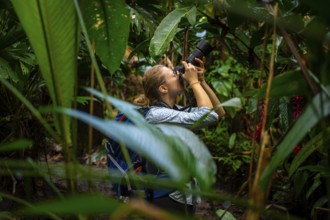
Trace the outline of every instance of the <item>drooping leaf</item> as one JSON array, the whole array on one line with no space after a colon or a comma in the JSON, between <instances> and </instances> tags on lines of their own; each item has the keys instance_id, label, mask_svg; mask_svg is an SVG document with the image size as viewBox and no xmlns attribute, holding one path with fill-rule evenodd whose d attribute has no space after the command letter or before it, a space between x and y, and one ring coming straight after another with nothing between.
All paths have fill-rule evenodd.
<instances>
[{"instance_id":1,"label":"drooping leaf","mask_svg":"<svg viewBox=\"0 0 330 220\"><path fill-rule=\"evenodd\" d=\"M103 120L85 113L69 109L63 110L64 113L77 118L86 123L91 125L102 133L118 142L124 144L158 166L171 176L174 181L183 183L188 181L189 171L182 160L182 155L178 155L174 147L182 147L180 146L173 146L173 141L171 142L169 138L163 135L157 129L151 129L147 126L141 126L107 120ZM137 110L135 114L139 114ZM148 125L145 121L144 125Z\"/></svg>"},{"instance_id":2,"label":"drooping leaf","mask_svg":"<svg viewBox=\"0 0 330 220\"><path fill-rule=\"evenodd\" d=\"M149 125L144 119L142 115L138 112L136 111L137 107L134 105L124 101L111 96L104 97L104 95L100 92L94 89L88 88L86 88L87 91L91 93L96 97L113 105L121 112L125 113L125 115L137 125L140 126L144 126L148 127Z\"/></svg>"},{"instance_id":3,"label":"drooping leaf","mask_svg":"<svg viewBox=\"0 0 330 220\"><path fill-rule=\"evenodd\" d=\"M14 142L2 144L0 146L0 152L6 152L22 150L27 149L32 147L32 141L24 139L22 139Z\"/></svg>"},{"instance_id":4,"label":"drooping leaf","mask_svg":"<svg viewBox=\"0 0 330 220\"><path fill-rule=\"evenodd\" d=\"M184 152L187 150L193 154L193 160L189 159L189 157L184 157L187 161L184 162L187 164L194 164L194 177L196 177L202 189L209 189L215 182L216 166L213 160L212 156L203 142L192 132L182 127L167 125L156 125L164 134L175 137L179 138L186 145L182 145L178 150L182 151L182 155L184 156L188 153ZM184 147L188 147L188 149L184 149Z\"/></svg>"},{"instance_id":5,"label":"drooping leaf","mask_svg":"<svg viewBox=\"0 0 330 220\"><path fill-rule=\"evenodd\" d=\"M75 78L77 65L78 37L80 35L73 1L42 0L36 1L27 1L13 0L12 3L36 55L41 71L54 105L67 108L71 107L75 88ZM59 119L55 114L56 120L55 120L58 130L69 144L71 142L70 131L70 118L62 114Z\"/></svg>"},{"instance_id":6,"label":"drooping leaf","mask_svg":"<svg viewBox=\"0 0 330 220\"><path fill-rule=\"evenodd\" d=\"M235 97L233 98L228 100L224 102L223 102L217 106L216 106L212 109L213 111L219 108L220 107L229 107L238 108L238 109L242 108L242 104L240 98ZM198 121L197 120L191 128L192 129L194 129L201 125L204 120L206 119L211 112L204 114Z\"/></svg>"},{"instance_id":7,"label":"drooping leaf","mask_svg":"<svg viewBox=\"0 0 330 220\"><path fill-rule=\"evenodd\" d=\"M297 144L298 144L311 128L313 128L319 121L325 117L330 114L330 99L324 93L320 93L314 97L311 103L307 106L305 110L301 115L292 128L287 134L282 141L277 147L277 149L271 161L265 170L262 176L261 181L261 186L262 190L265 190L268 183L270 179L270 177L273 172L290 153ZM329 93L330 87L326 87L327 90Z\"/></svg>"},{"instance_id":8,"label":"drooping leaf","mask_svg":"<svg viewBox=\"0 0 330 220\"><path fill-rule=\"evenodd\" d=\"M86 23L91 40L94 41L96 53L97 53L105 66L109 69L110 73L114 73L119 67L122 59L123 59L128 40L130 20L130 12L124 0L84 0L82 5L84 18Z\"/></svg>"},{"instance_id":9,"label":"drooping leaf","mask_svg":"<svg viewBox=\"0 0 330 220\"><path fill-rule=\"evenodd\" d=\"M242 103L240 98L236 97L235 97L233 98L232 98L220 104L223 107L229 107L240 108L238 109L242 108Z\"/></svg>"},{"instance_id":10,"label":"drooping leaf","mask_svg":"<svg viewBox=\"0 0 330 220\"><path fill-rule=\"evenodd\" d=\"M169 44L173 39L177 31L178 25L182 18L183 17L192 9L190 8L177 8L168 14L161 22L157 28L154 35L151 40L149 48L149 51L152 56L156 56L160 55L165 52Z\"/></svg>"}]
</instances>

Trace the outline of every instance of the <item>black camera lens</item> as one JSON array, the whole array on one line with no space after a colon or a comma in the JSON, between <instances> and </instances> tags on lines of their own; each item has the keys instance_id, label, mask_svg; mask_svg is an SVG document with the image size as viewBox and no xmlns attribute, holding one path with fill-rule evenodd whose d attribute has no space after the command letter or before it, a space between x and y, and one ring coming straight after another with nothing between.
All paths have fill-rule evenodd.
<instances>
[{"instance_id":1,"label":"black camera lens","mask_svg":"<svg viewBox=\"0 0 330 220\"><path fill-rule=\"evenodd\" d=\"M198 65L199 64L195 61L195 57L196 58L202 59L204 55L205 57L209 55L209 54L213 49L213 47L204 40L201 40L197 46L197 47L187 59L186 61L194 65Z\"/></svg>"},{"instance_id":2,"label":"black camera lens","mask_svg":"<svg viewBox=\"0 0 330 220\"><path fill-rule=\"evenodd\" d=\"M215 48L213 47L203 39L198 44L196 48L192 53L186 60L187 63L190 63L196 66L199 64L195 61L195 58L198 58L202 60L202 58L207 56L211 53L210 52ZM182 66L177 66L173 69L176 71L179 71L179 73L184 74L185 70L183 66L181 65Z\"/></svg>"}]
</instances>

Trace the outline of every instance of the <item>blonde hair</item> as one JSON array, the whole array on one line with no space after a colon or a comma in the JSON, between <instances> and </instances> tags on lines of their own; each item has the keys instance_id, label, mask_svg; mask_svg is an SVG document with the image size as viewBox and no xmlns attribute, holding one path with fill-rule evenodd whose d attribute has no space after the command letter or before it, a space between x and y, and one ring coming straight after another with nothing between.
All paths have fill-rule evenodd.
<instances>
[{"instance_id":1,"label":"blonde hair","mask_svg":"<svg viewBox=\"0 0 330 220\"><path fill-rule=\"evenodd\" d=\"M162 69L167 67L161 65L155 65L147 70L144 74L142 81L144 92L144 94L142 94L137 97L133 100L133 103L140 106L147 106L154 105L160 102L161 102L161 98L160 98L158 89L160 85L164 84L165 82L165 76L166 75L162 74Z\"/></svg>"}]
</instances>

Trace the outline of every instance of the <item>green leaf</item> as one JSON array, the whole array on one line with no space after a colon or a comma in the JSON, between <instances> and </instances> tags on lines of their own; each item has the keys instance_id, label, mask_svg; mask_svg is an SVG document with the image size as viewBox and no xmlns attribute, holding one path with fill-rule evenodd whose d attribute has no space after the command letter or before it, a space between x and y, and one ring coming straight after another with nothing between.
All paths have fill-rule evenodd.
<instances>
[{"instance_id":1,"label":"green leaf","mask_svg":"<svg viewBox=\"0 0 330 220\"><path fill-rule=\"evenodd\" d=\"M287 97L282 97L280 98L279 111L280 125L282 129L283 132L286 132L289 128L291 119L290 116L291 115L290 108L290 99Z\"/></svg>"},{"instance_id":2,"label":"green leaf","mask_svg":"<svg viewBox=\"0 0 330 220\"><path fill-rule=\"evenodd\" d=\"M139 53L141 51L145 50L145 49L150 42L148 38L147 40L145 40L141 42L137 45L136 46L130 54L127 59L128 61L131 60L131 59L134 55Z\"/></svg>"},{"instance_id":3,"label":"green leaf","mask_svg":"<svg viewBox=\"0 0 330 220\"><path fill-rule=\"evenodd\" d=\"M314 181L312 185L308 190L306 195L306 199L308 199L312 194L322 183L320 178L321 176L322 175L318 174L314 177Z\"/></svg>"},{"instance_id":4,"label":"green leaf","mask_svg":"<svg viewBox=\"0 0 330 220\"><path fill-rule=\"evenodd\" d=\"M258 101L258 99L254 98L253 99L252 97L248 99L246 110L246 113L249 114L253 113L253 112L257 111Z\"/></svg>"},{"instance_id":5,"label":"green leaf","mask_svg":"<svg viewBox=\"0 0 330 220\"><path fill-rule=\"evenodd\" d=\"M272 82L270 96L273 97L293 96L294 95L303 95L307 94L306 91L309 91L308 85L307 85L306 81L302 75L301 71L290 71L281 74L275 77ZM258 98L264 98L266 93L267 84L263 84L265 85L260 89L258 94Z\"/></svg>"},{"instance_id":6,"label":"green leaf","mask_svg":"<svg viewBox=\"0 0 330 220\"><path fill-rule=\"evenodd\" d=\"M328 195L323 195L325 196L320 197L313 205L311 213L311 215L312 219L315 215L315 212L317 212L315 209L317 208L324 207L324 206L329 200Z\"/></svg>"},{"instance_id":7,"label":"green leaf","mask_svg":"<svg viewBox=\"0 0 330 220\"><path fill-rule=\"evenodd\" d=\"M282 142L277 146L277 149L271 161L265 170L262 176L261 181L261 189L265 190L268 183L273 172L292 151L294 147L298 144L307 133L312 128L322 119L330 114L330 98L324 95L324 93L320 93L314 97L312 101L306 108L294 125L284 138ZM327 87L327 90L329 93L330 87Z\"/></svg>"},{"instance_id":8,"label":"green leaf","mask_svg":"<svg viewBox=\"0 0 330 220\"><path fill-rule=\"evenodd\" d=\"M133 123L139 126L146 126L148 127L149 125L145 120L143 116L138 112L136 110L137 107L134 105L114 97L109 96L105 97L104 96L102 93L94 89L88 88L86 88L87 91L91 93L96 97L113 105L120 111L124 113L129 119L133 121Z\"/></svg>"},{"instance_id":9,"label":"green leaf","mask_svg":"<svg viewBox=\"0 0 330 220\"><path fill-rule=\"evenodd\" d=\"M221 209L218 209L216 212L217 216L222 218L220 219L222 220L236 220L236 219L229 211Z\"/></svg>"},{"instance_id":10,"label":"green leaf","mask_svg":"<svg viewBox=\"0 0 330 220\"><path fill-rule=\"evenodd\" d=\"M245 20L246 22L246 18L242 16L237 15L232 13L229 13L228 18L228 24L229 28L233 30L240 26Z\"/></svg>"},{"instance_id":11,"label":"green leaf","mask_svg":"<svg viewBox=\"0 0 330 220\"><path fill-rule=\"evenodd\" d=\"M191 24L189 25L194 25L196 22L196 11L197 11L196 7L192 7L187 13L186 18L187 16L188 22Z\"/></svg>"},{"instance_id":12,"label":"green leaf","mask_svg":"<svg viewBox=\"0 0 330 220\"><path fill-rule=\"evenodd\" d=\"M66 215L70 214L74 215L93 214L110 214L119 208L129 209L129 206L116 200L111 198L98 195L77 195L69 197L64 200L58 200L46 202L39 203L32 207L26 208L19 211L19 213L27 215L44 215L49 213L53 213L59 215Z\"/></svg>"},{"instance_id":13,"label":"green leaf","mask_svg":"<svg viewBox=\"0 0 330 220\"><path fill-rule=\"evenodd\" d=\"M16 26L13 26L5 35L1 34L0 37L0 50L4 49L17 42L21 40L25 37L25 35L24 31L20 25Z\"/></svg>"},{"instance_id":14,"label":"green leaf","mask_svg":"<svg viewBox=\"0 0 330 220\"><path fill-rule=\"evenodd\" d=\"M236 97L235 97L233 98L232 98L220 104L220 106L225 107L232 107L241 109L242 107L242 103L240 98Z\"/></svg>"},{"instance_id":15,"label":"green leaf","mask_svg":"<svg viewBox=\"0 0 330 220\"><path fill-rule=\"evenodd\" d=\"M302 191L308 179L308 172L306 171L302 171L300 172L296 172L294 176L293 183L294 181L294 185L293 189L296 195L299 195Z\"/></svg>"},{"instance_id":16,"label":"green leaf","mask_svg":"<svg viewBox=\"0 0 330 220\"><path fill-rule=\"evenodd\" d=\"M265 29L266 25L265 24L261 26L257 31L253 32L250 42L250 47L253 48L261 44L262 44L264 36L265 36Z\"/></svg>"},{"instance_id":17,"label":"green leaf","mask_svg":"<svg viewBox=\"0 0 330 220\"><path fill-rule=\"evenodd\" d=\"M183 146L176 146L174 142L168 137L164 135L156 129L151 128L146 121L140 121L140 125L135 125L126 123L122 123L114 121L104 120L76 110L67 109L63 111L64 113L77 118L86 123L91 125L102 133L120 143L124 144L144 157L157 165L172 177L174 181L183 183L188 181L189 172L183 160L182 162L182 155L178 155L178 153L175 149ZM128 111L122 111L129 117L130 117ZM140 114L139 112L135 111L135 114ZM130 111L132 109L126 108Z\"/></svg>"},{"instance_id":18,"label":"green leaf","mask_svg":"<svg viewBox=\"0 0 330 220\"><path fill-rule=\"evenodd\" d=\"M323 142L324 143L330 140L330 135L329 137L330 129L330 128L327 128L326 133L329 135L324 135L324 131L321 132L310 140L308 143L306 143L295 157L291 164L289 171L289 176L293 176L292 175L305 160L316 150L323 146Z\"/></svg>"},{"instance_id":19,"label":"green leaf","mask_svg":"<svg viewBox=\"0 0 330 220\"><path fill-rule=\"evenodd\" d=\"M154 35L151 40L149 48L149 53L150 51L151 56L156 56L160 55L165 52L169 44L173 39L177 31L178 25L182 18L183 17L192 9L190 8L178 8L169 13L161 22L157 28Z\"/></svg>"},{"instance_id":20,"label":"green leaf","mask_svg":"<svg viewBox=\"0 0 330 220\"><path fill-rule=\"evenodd\" d=\"M328 166L324 164L319 163L318 165L307 165L299 168L298 170L301 171L308 170L308 171L321 174L322 177L330 177L330 170Z\"/></svg>"},{"instance_id":21,"label":"green leaf","mask_svg":"<svg viewBox=\"0 0 330 220\"><path fill-rule=\"evenodd\" d=\"M271 98L269 101L269 105L268 110L269 108L267 115L268 115L267 117L266 128L264 129L268 130L272 124L277 115L279 103L279 99L275 98Z\"/></svg>"},{"instance_id":22,"label":"green leaf","mask_svg":"<svg viewBox=\"0 0 330 220\"><path fill-rule=\"evenodd\" d=\"M242 106L240 98L235 97L235 98L230 99L216 106L211 110L214 111L220 107L231 107L238 108L238 109L242 108ZM211 112L204 114L198 121L197 120L191 128L192 130L196 128L200 125L202 124L202 123L208 116ZM227 111L229 110L231 109L227 109Z\"/></svg>"},{"instance_id":23,"label":"green leaf","mask_svg":"<svg viewBox=\"0 0 330 220\"><path fill-rule=\"evenodd\" d=\"M17 82L18 82L18 78L17 74L13 70L9 64L8 61L5 60L0 57L0 76L2 79L6 79L10 78L12 81Z\"/></svg>"},{"instance_id":24,"label":"green leaf","mask_svg":"<svg viewBox=\"0 0 330 220\"><path fill-rule=\"evenodd\" d=\"M180 139L183 144L178 149L184 157L186 165L194 165L193 172L193 176L197 178L198 182L202 189L210 189L215 182L216 181L215 177L216 171L216 165L213 160L212 156L205 145L193 132L182 127L175 126L171 125L156 125L163 133L171 137L176 137ZM186 157L192 152L193 158ZM183 148L187 147L187 149Z\"/></svg>"},{"instance_id":25,"label":"green leaf","mask_svg":"<svg viewBox=\"0 0 330 220\"><path fill-rule=\"evenodd\" d=\"M67 108L71 107L75 88L75 82L77 65L78 37L80 34L78 26L78 22L73 1L42 0L38 1L27 1L13 0L12 3L36 55L41 71L54 105ZM56 124L59 132L65 139L67 143L71 143L70 130L70 118L62 114L58 119L56 114Z\"/></svg>"},{"instance_id":26,"label":"green leaf","mask_svg":"<svg viewBox=\"0 0 330 220\"><path fill-rule=\"evenodd\" d=\"M232 149L234 147L236 140L237 135L238 134L234 133L230 136L229 141L229 149Z\"/></svg>"},{"instance_id":27,"label":"green leaf","mask_svg":"<svg viewBox=\"0 0 330 220\"><path fill-rule=\"evenodd\" d=\"M26 139L22 139L14 142L2 144L0 146L0 152L6 152L22 150L31 148L32 146L32 141Z\"/></svg>"},{"instance_id":28,"label":"green leaf","mask_svg":"<svg viewBox=\"0 0 330 220\"><path fill-rule=\"evenodd\" d=\"M103 64L109 69L110 73L114 73L119 67L124 56L128 40L130 23L130 12L124 0L84 0L82 6L83 6L83 10L84 19L88 28L89 35L91 39L95 44L95 49Z\"/></svg>"},{"instance_id":29,"label":"green leaf","mask_svg":"<svg viewBox=\"0 0 330 220\"><path fill-rule=\"evenodd\" d=\"M302 16L297 14L292 14L279 19L279 25L280 25L291 33L295 33L301 31L304 27L304 22Z\"/></svg>"}]
</instances>

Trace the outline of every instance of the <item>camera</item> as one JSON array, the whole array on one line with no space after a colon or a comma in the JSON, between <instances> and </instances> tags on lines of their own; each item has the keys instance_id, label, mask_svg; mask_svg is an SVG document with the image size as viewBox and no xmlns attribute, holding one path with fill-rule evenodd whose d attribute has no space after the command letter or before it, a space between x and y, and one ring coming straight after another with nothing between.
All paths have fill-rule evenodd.
<instances>
[{"instance_id":1,"label":"camera","mask_svg":"<svg viewBox=\"0 0 330 220\"><path fill-rule=\"evenodd\" d=\"M196 66L198 64L195 60L195 58L198 58L202 60L203 56L207 57L214 48L213 46L212 46L203 39L198 44L196 48L192 53L186 60L187 63L190 63ZM181 64L180 66L176 66L174 69L174 71L179 71L180 75L183 74L184 74L185 70L183 66Z\"/></svg>"}]
</instances>

